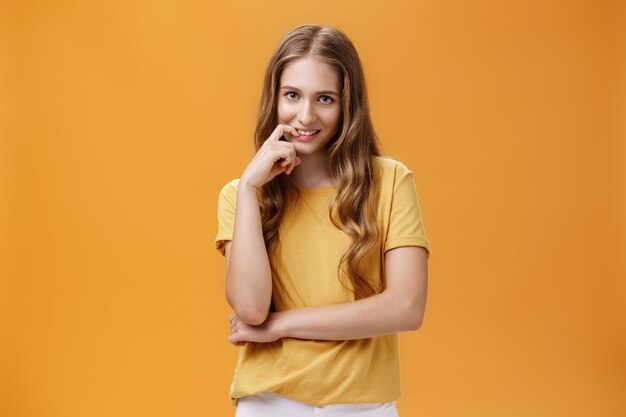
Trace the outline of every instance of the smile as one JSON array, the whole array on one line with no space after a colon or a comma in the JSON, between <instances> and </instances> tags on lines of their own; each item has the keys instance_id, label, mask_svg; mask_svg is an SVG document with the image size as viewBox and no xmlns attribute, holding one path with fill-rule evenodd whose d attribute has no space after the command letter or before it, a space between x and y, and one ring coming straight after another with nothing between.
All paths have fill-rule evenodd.
<instances>
[{"instance_id":1,"label":"smile","mask_svg":"<svg viewBox=\"0 0 626 417\"><path fill-rule=\"evenodd\" d=\"M300 136L294 136L294 139L300 141L308 141L316 137L316 136L320 131L321 130L307 131L302 131L298 130L298 133L300 133Z\"/></svg>"},{"instance_id":2,"label":"smile","mask_svg":"<svg viewBox=\"0 0 626 417\"><path fill-rule=\"evenodd\" d=\"M305 136L312 136L317 133L320 131L318 130L311 130L307 131L301 130L297 130L300 135Z\"/></svg>"}]
</instances>

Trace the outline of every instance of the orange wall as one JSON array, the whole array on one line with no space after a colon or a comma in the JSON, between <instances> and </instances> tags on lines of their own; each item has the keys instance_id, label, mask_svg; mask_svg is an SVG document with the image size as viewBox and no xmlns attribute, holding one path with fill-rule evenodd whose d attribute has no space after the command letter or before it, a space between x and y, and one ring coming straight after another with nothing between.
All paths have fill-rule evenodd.
<instances>
[{"instance_id":1,"label":"orange wall","mask_svg":"<svg viewBox=\"0 0 626 417\"><path fill-rule=\"evenodd\" d=\"M354 41L365 65L374 121L386 153L398 157L414 171L427 231L433 245L426 323L418 332L401 334L404 397L397 402L401 416L626 416L626 240L626 162L625 7L618 1L498 1L294 2L120 1L101 2L48 1L6 2L0 7L2 62L0 73L0 175L2 223L0 268L0 416L22 417L234 416L228 394L238 349L227 342L229 309L224 296L224 264L214 246L217 194L224 183L239 176L252 156L252 135L264 68L277 42L287 30L304 23L331 24L343 29Z\"/></svg>"}]
</instances>

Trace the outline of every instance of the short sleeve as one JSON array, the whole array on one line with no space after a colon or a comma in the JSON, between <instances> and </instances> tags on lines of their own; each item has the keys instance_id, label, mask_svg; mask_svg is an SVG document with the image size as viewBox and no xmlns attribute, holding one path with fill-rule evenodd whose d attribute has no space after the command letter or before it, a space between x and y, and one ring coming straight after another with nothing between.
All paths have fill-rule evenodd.
<instances>
[{"instance_id":1,"label":"short sleeve","mask_svg":"<svg viewBox=\"0 0 626 417\"><path fill-rule=\"evenodd\" d=\"M392 197L389 219L389 223L384 246L384 252L397 247L408 246L420 246L426 248L430 257L431 251L431 246L427 236L421 214L418 197L412 171L402 164L398 164L395 169Z\"/></svg>"},{"instance_id":2,"label":"short sleeve","mask_svg":"<svg viewBox=\"0 0 626 417\"><path fill-rule=\"evenodd\" d=\"M218 223L218 230L215 239L215 244L216 248L223 256L225 255L224 242L232 239L233 235L235 214L237 190L237 186L238 180L233 180L224 186L221 190L218 197L218 209L217 213Z\"/></svg>"}]
</instances>

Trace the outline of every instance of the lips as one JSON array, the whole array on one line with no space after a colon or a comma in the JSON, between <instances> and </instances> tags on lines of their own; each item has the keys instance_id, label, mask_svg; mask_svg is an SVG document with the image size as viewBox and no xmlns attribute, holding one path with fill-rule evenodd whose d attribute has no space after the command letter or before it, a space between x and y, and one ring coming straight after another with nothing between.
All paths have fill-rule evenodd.
<instances>
[{"instance_id":1,"label":"lips","mask_svg":"<svg viewBox=\"0 0 626 417\"><path fill-rule=\"evenodd\" d=\"M300 134L300 136L294 136L294 139L298 141L308 141L314 139L320 131L321 130L315 130L313 134L307 135Z\"/></svg>"}]
</instances>

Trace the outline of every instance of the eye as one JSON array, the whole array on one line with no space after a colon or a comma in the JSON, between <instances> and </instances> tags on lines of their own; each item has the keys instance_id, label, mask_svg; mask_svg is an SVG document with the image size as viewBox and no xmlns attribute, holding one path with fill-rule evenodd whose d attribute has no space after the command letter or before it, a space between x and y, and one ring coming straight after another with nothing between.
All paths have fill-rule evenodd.
<instances>
[{"instance_id":1,"label":"eye","mask_svg":"<svg viewBox=\"0 0 626 417\"><path fill-rule=\"evenodd\" d=\"M321 99L325 98L329 100L327 101L323 101L323 103L328 104L334 102L334 99L329 96L321 96L320 99Z\"/></svg>"},{"instance_id":2,"label":"eye","mask_svg":"<svg viewBox=\"0 0 626 417\"><path fill-rule=\"evenodd\" d=\"M294 99L291 97L290 98L290 94L294 94L296 95L298 94L292 91L290 91L286 93L285 96L290 99Z\"/></svg>"}]
</instances>

